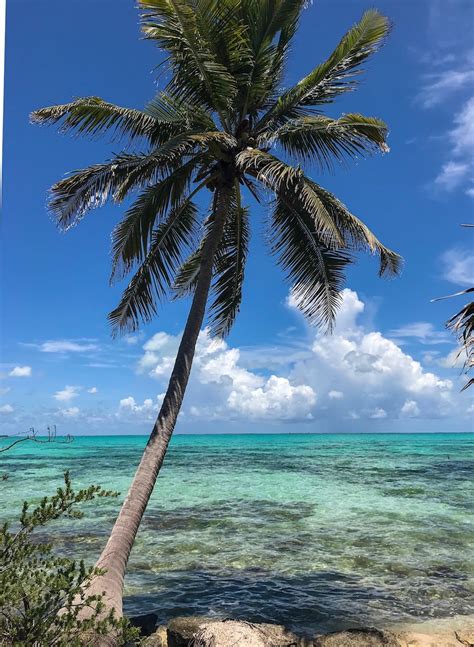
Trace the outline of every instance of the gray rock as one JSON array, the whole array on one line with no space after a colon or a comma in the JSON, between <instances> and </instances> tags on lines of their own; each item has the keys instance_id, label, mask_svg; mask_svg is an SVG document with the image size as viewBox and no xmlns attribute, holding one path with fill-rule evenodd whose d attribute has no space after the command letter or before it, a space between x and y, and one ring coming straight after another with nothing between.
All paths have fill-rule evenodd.
<instances>
[{"instance_id":1,"label":"gray rock","mask_svg":"<svg viewBox=\"0 0 474 647\"><path fill-rule=\"evenodd\" d=\"M201 625L194 639L193 647L292 647L303 646L305 642L287 630L283 626L270 624L255 624L247 622L231 620L207 622Z\"/></svg>"},{"instance_id":2,"label":"gray rock","mask_svg":"<svg viewBox=\"0 0 474 647\"><path fill-rule=\"evenodd\" d=\"M191 616L187 617L177 617L173 619L168 623L167 632L168 647L188 647L192 642L201 625L211 620L207 617L201 616Z\"/></svg>"},{"instance_id":3,"label":"gray rock","mask_svg":"<svg viewBox=\"0 0 474 647\"><path fill-rule=\"evenodd\" d=\"M331 633L324 635L319 635L314 638L314 647L400 647L400 644L393 634L385 631L381 631L373 628L365 629L349 629L345 631Z\"/></svg>"},{"instance_id":4,"label":"gray rock","mask_svg":"<svg viewBox=\"0 0 474 647\"><path fill-rule=\"evenodd\" d=\"M156 631L140 643L142 647L168 647L167 632L166 626L160 626L155 630Z\"/></svg>"}]
</instances>

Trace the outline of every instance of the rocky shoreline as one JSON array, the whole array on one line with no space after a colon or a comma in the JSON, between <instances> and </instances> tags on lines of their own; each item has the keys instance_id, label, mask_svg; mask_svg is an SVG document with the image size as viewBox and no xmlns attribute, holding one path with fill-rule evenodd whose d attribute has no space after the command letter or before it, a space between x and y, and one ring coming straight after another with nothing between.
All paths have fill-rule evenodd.
<instances>
[{"instance_id":1,"label":"rocky shoreline","mask_svg":"<svg viewBox=\"0 0 474 647\"><path fill-rule=\"evenodd\" d=\"M248 622L230 619L218 620L209 617L195 616L174 618L166 625L155 627L156 618L153 613L133 619L134 624L141 627L143 635L148 636L143 643L144 647L474 647L474 623L468 618L463 618L458 621L452 620L415 624L411 626L403 625L381 630L374 628L357 628L325 634L318 634L311 638L298 636L281 625Z\"/></svg>"}]
</instances>

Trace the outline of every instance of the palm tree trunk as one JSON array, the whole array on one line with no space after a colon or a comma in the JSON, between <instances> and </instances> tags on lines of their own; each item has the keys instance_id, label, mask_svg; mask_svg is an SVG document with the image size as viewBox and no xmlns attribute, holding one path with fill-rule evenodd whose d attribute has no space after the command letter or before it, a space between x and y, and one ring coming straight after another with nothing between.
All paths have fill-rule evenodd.
<instances>
[{"instance_id":1,"label":"palm tree trunk","mask_svg":"<svg viewBox=\"0 0 474 647\"><path fill-rule=\"evenodd\" d=\"M196 289L167 390L158 416L129 490L105 547L96 566L106 570L105 574L94 579L87 591L89 595L104 593L107 611L114 609L117 617L122 617L122 600L124 576L130 553L140 524L165 456L183 400L191 369L196 344L203 320L212 278L212 270L215 253L222 237L230 191L229 186L217 188L214 198L213 222L212 229L204 245L201 264Z\"/></svg>"}]
</instances>

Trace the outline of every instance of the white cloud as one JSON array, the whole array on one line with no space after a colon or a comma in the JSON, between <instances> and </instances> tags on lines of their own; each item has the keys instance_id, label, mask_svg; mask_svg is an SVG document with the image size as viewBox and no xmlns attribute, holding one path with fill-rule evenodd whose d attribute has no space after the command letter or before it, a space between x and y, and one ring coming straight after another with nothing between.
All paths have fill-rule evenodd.
<instances>
[{"instance_id":1,"label":"white cloud","mask_svg":"<svg viewBox=\"0 0 474 647\"><path fill-rule=\"evenodd\" d=\"M469 175L469 166L467 163L450 160L443 165L440 172L436 177L434 181L437 186L447 191L451 191L458 187Z\"/></svg>"},{"instance_id":2,"label":"white cloud","mask_svg":"<svg viewBox=\"0 0 474 647\"><path fill-rule=\"evenodd\" d=\"M12 389L9 387L2 387L4 388L0 388L0 396L7 394Z\"/></svg>"},{"instance_id":3,"label":"white cloud","mask_svg":"<svg viewBox=\"0 0 474 647\"><path fill-rule=\"evenodd\" d=\"M62 409L60 410L60 414L68 418L75 418L79 416L80 410L78 407L69 407L71 408Z\"/></svg>"},{"instance_id":4,"label":"white cloud","mask_svg":"<svg viewBox=\"0 0 474 647\"><path fill-rule=\"evenodd\" d=\"M332 420L371 418L375 420L398 419L406 400L415 400L422 418L442 417L456 414L456 396L453 392L452 382L424 369L422 365L401 349L397 343L377 331L367 330L357 323L365 305L354 292L346 288L333 336L327 336L311 328L305 352L300 349L286 364L280 363L278 374L262 366L262 358L260 353L257 364L261 372L251 368L251 349L247 348L244 367L239 348L231 347L224 341L211 339L207 331L202 331L199 336L194 363L185 403L186 412L192 417L217 420L269 420L273 421L325 419ZM138 364L139 372L146 373L163 384L167 383L180 338L160 332L144 344L144 353ZM401 334L423 340L436 333L430 324L420 323L397 330ZM140 413L150 407L146 402L139 404L130 396L122 401L122 410Z\"/></svg>"},{"instance_id":5,"label":"white cloud","mask_svg":"<svg viewBox=\"0 0 474 647\"><path fill-rule=\"evenodd\" d=\"M124 336L123 340L126 344L131 345L135 345L139 342L140 338L138 335L129 335L125 337Z\"/></svg>"},{"instance_id":6,"label":"white cloud","mask_svg":"<svg viewBox=\"0 0 474 647\"><path fill-rule=\"evenodd\" d=\"M370 412L369 417L372 419L383 419L387 417L387 412L382 408L379 407Z\"/></svg>"},{"instance_id":7,"label":"white cloud","mask_svg":"<svg viewBox=\"0 0 474 647\"><path fill-rule=\"evenodd\" d=\"M414 400L406 400L403 405L400 412L402 417L419 417L420 411L416 401Z\"/></svg>"},{"instance_id":8,"label":"white cloud","mask_svg":"<svg viewBox=\"0 0 474 647\"><path fill-rule=\"evenodd\" d=\"M75 386L67 385L63 389L56 392L53 397L57 400L66 402L78 397L81 386Z\"/></svg>"},{"instance_id":9,"label":"white cloud","mask_svg":"<svg viewBox=\"0 0 474 647\"><path fill-rule=\"evenodd\" d=\"M293 386L287 378L272 375L261 387L251 388L241 385L231 391L227 399L227 404L230 409L252 419L262 419L269 418L273 420L292 419L304 417L310 417L310 410L316 401L316 394L310 386L306 385Z\"/></svg>"},{"instance_id":10,"label":"white cloud","mask_svg":"<svg viewBox=\"0 0 474 647\"><path fill-rule=\"evenodd\" d=\"M98 345L94 343L90 343L89 341L61 340L50 340L36 346L41 352L50 353L79 353L86 352L98 349Z\"/></svg>"},{"instance_id":11,"label":"white cloud","mask_svg":"<svg viewBox=\"0 0 474 647\"><path fill-rule=\"evenodd\" d=\"M474 193L474 95L464 103L461 109L454 117L454 126L448 134L449 139L451 146L450 160L444 165L441 172L435 180L436 184L449 191L468 184L470 185L465 189L465 193L472 197Z\"/></svg>"},{"instance_id":12,"label":"white cloud","mask_svg":"<svg viewBox=\"0 0 474 647\"><path fill-rule=\"evenodd\" d=\"M460 67L462 69L448 69L425 76L425 83L419 97L424 108L431 108L441 103L454 93L470 87L474 81L474 69ZM448 58L444 62L451 62Z\"/></svg>"},{"instance_id":13,"label":"white cloud","mask_svg":"<svg viewBox=\"0 0 474 647\"><path fill-rule=\"evenodd\" d=\"M240 364L240 350L236 348L229 348L225 341L210 338L206 329L200 333L197 344L190 389L196 392L195 399L201 402L190 406L190 414L213 419L243 417L250 419L263 419L282 420L307 418L316 400L316 395L310 386L291 383L287 378L274 375L265 377L249 370ZM179 338L161 332L156 334L143 346L145 353L140 360L138 368L140 372L148 372L150 376L166 382L172 367L179 343Z\"/></svg>"},{"instance_id":14,"label":"white cloud","mask_svg":"<svg viewBox=\"0 0 474 647\"><path fill-rule=\"evenodd\" d=\"M376 331L367 331L357 325L356 317L363 311L364 306L355 292L345 289L343 293L342 318L337 320L335 332L331 337L316 333L312 347L313 358L296 363L289 377L308 384L318 393L328 393L336 387L344 393L344 404L321 398L317 403L326 407L328 416L336 416L344 411L346 416L355 419L362 417L377 417L397 418L400 410L408 396L415 394L423 407L423 414L427 417L448 415L453 412L452 393L452 383L424 370L420 363L407 354L394 342ZM373 404L372 408L366 407L369 402ZM317 406L312 414L317 416Z\"/></svg>"},{"instance_id":15,"label":"white cloud","mask_svg":"<svg viewBox=\"0 0 474 647\"><path fill-rule=\"evenodd\" d=\"M118 418L132 418L136 420L140 420L147 421L155 419L155 418L165 394L160 394L156 396L156 403L150 398L145 398L142 404L138 404L133 396L129 396L124 398L119 401L119 408L117 414Z\"/></svg>"},{"instance_id":16,"label":"white cloud","mask_svg":"<svg viewBox=\"0 0 474 647\"><path fill-rule=\"evenodd\" d=\"M390 330L388 336L397 340L405 338L413 338L424 344L438 344L450 341L450 336L444 331L437 331L431 323L427 322L413 322L415 323L408 324L399 328Z\"/></svg>"},{"instance_id":17,"label":"white cloud","mask_svg":"<svg viewBox=\"0 0 474 647\"><path fill-rule=\"evenodd\" d=\"M443 254L442 261L444 268L444 278L449 281L457 285L470 287L474 285L474 253L468 250L458 249L450 249Z\"/></svg>"},{"instance_id":18,"label":"white cloud","mask_svg":"<svg viewBox=\"0 0 474 647\"><path fill-rule=\"evenodd\" d=\"M474 50L470 50L463 58L452 56L444 56L440 67L440 57L430 57L433 72L425 77L425 82L418 98L424 108L432 108L449 101L454 97L458 103L458 109L454 111L454 115L451 128L443 134L443 141L448 141L449 149L446 153L446 159L434 181L435 187L449 192L462 187L467 195L474 197Z\"/></svg>"},{"instance_id":19,"label":"white cloud","mask_svg":"<svg viewBox=\"0 0 474 647\"><path fill-rule=\"evenodd\" d=\"M30 377L32 373L32 368L29 366L16 366L10 371L9 376L14 377Z\"/></svg>"},{"instance_id":20,"label":"white cloud","mask_svg":"<svg viewBox=\"0 0 474 647\"><path fill-rule=\"evenodd\" d=\"M88 389L87 390L88 393L92 394L96 394L98 391L97 387L93 386L95 387L92 387Z\"/></svg>"},{"instance_id":21,"label":"white cloud","mask_svg":"<svg viewBox=\"0 0 474 647\"><path fill-rule=\"evenodd\" d=\"M13 412L14 410L14 409L10 404L7 404L0 406L0 414L9 414Z\"/></svg>"}]
</instances>

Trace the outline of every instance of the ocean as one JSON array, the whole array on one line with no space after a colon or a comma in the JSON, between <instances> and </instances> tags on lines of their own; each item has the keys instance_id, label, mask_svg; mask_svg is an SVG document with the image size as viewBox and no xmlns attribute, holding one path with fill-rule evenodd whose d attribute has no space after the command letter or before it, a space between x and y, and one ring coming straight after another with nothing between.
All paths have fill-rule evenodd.
<instances>
[{"instance_id":1,"label":"ocean","mask_svg":"<svg viewBox=\"0 0 474 647\"><path fill-rule=\"evenodd\" d=\"M375 434L175 435L133 550L126 579L125 610L129 615L156 612L161 623L174 616L198 614L279 623L303 634L361 625L383 625L465 615L473 612L472 526L474 434ZM76 437L70 445L23 443L0 456L0 472L10 477L0 482L2 521L16 518L23 500L35 501L61 484L63 470L69 469L76 488L94 483L126 493L147 438L140 436ZM92 563L104 545L121 500L101 500L85 507L85 518L53 524L48 531L59 551Z\"/></svg>"}]
</instances>

